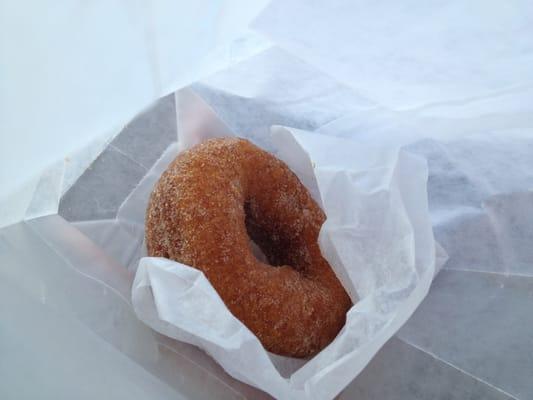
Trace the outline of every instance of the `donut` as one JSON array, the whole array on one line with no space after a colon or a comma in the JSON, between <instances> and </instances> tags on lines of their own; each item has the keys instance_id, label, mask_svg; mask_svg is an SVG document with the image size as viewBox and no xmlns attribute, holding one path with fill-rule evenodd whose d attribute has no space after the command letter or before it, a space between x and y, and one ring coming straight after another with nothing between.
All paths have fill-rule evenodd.
<instances>
[{"instance_id":1,"label":"donut","mask_svg":"<svg viewBox=\"0 0 533 400\"><path fill-rule=\"evenodd\" d=\"M345 323L346 313L351 306L351 301L327 261L323 258L317 242L320 229L325 220L325 215L295 174L280 160L246 140L238 138L218 138L206 141L178 155L162 175L151 193L146 216L146 243L149 256L168 258L201 270L234 316L253 332L268 351L281 355L295 357L309 357L321 350L333 340ZM253 242L260 247L269 263L262 262L253 252Z\"/></svg>"}]
</instances>

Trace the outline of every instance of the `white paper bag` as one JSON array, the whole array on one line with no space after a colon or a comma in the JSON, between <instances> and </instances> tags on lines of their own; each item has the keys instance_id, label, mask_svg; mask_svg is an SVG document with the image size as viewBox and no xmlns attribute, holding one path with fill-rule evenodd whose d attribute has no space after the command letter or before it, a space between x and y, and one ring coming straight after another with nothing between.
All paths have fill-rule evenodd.
<instances>
[{"instance_id":1,"label":"white paper bag","mask_svg":"<svg viewBox=\"0 0 533 400\"><path fill-rule=\"evenodd\" d=\"M273 0L254 22L252 26L281 47L336 79L350 86L363 96L387 107L395 109L410 109L435 104L444 106L462 104L492 96L506 95L519 92L533 83L533 26L531 22L533 3L527 0L494 1L476 0L423 1L409 0L400 1L388 0L379 1L333 0L326 2L298 0ZM516 103L511 106L516 109L520 105Z\"/></svg>"}]
</instances>

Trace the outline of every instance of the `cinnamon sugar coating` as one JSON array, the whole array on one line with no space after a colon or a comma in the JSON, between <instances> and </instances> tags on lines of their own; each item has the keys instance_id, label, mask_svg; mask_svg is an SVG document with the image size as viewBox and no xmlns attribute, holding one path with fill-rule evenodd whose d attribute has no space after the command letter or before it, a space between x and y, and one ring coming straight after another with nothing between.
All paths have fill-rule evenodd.
<instances>
[{"instance_id":1,"label":"cinnamon sugar coating","mask_svg":"<svg viewBox=\"0 0 533 400\"><path fill-rule=\"evenodd\" d=\"M216 290L231 312L257 336L267 350L282 355L297 357L311 356L331 342L345 323L345 315L351 305L351 301L320 251L317 241L320 228L325 220L325 215L296 176L283 162L244 139L225 138L209 140L179 155L162 175L151 195L146 216L146 239L149 256L169 258L201 270ZM251 252L250 238L262 249L271 264L260 262Z\"/></svg>"}]
</instances>

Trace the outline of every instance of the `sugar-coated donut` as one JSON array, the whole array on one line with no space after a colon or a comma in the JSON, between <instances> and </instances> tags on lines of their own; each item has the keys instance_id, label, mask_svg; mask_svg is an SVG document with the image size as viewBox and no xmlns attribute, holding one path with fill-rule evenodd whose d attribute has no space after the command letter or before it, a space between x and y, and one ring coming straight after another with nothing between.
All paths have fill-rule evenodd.
<instances>
[{"instance_id":1,"label":"sugar-coated donut","mask_svg":"<svg viewBox=\"0 0 533 400\"><path fill-rule=\"evenodd\" d=\"M225 303L229 310L257 336L267 350L285 356L306 357L315 354L331 342L343 326L351 301L326 260L322 257L317 241L320 228L325 220L325 215L296 176L283 162L244 139L225 138L208 140L179 155L162 175L151 195L146 216L146 241L149 256L169 258L194 267L202 271ZM270 265L260 261L253 255L250 239L258 245L267 257Z\"/></svg>"}]
</instances>

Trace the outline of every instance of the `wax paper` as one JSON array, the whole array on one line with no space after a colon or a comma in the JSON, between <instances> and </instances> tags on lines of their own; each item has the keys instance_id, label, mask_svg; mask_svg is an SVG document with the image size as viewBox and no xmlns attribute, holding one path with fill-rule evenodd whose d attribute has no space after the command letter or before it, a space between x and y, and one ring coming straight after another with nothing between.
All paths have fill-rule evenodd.
<instances>
[{"instance_id":1,"label":"wax paper","mask_svg":"<svg viewBox=\"0 0 533 400\"><path fill-rule=\"evenodd\" d=\"M53 5L35 2L7 0L0 3L0 73L2 77L0 95L0 227L22 220L41 173L59 160L112 131L117 132L135 115L159 98L231 64L261 48L263 40L246 34L247 24L266 4L265 0L238 2L233 0L169 1L146 2L98 1L85 2L66 0L57 1Z\"/></svg>"},{"instance_id":2,"label":"wax paper","mask_svg":"<svg viewBox=\"0 0 533 400\"><path fill-rule=\"evenodd\" d=\"M435 271L435 246L428 213L426 188L427 168L425 161L395 146L362 146L351 140L277 126L272 128L271 151L288 164L324 208L328 219L321 230L319 241L322 251L355 303L347 315L347 322L335 340L315 357L304 362L268 354L254 335L230 313L202 273L194 268L166 259L145 257L141 259L132 290L133 306L140 319L161 333L198 346L212 356L229 374L278 398L332 398L344 388L364 367L378 350L410 316L427 292ZM178 120L181 126L178 147L183 150L210 137L228 136L228 129L204 103L204 112L198 112L203 102L187 90L178 96ZM192 103L197 111L188 115ZM211 129L196 129L205 124ZM142 182L137 191L144 191Z\"/></svg>"},{"instance_id":3,"label":"wax paper","mask_svg":"<svg viewBox=\"0 0 533 400\"><path fill-rule=\"evenodd\" d=\"M533 255L531 251L533 203L533 97L531 67L531 5L526 1L375 2L335 1L325 4L292 0L273 2L253 27L283 48L275 47L193 86L225 122L227 130L274 151L270 127L276 124L348 139L362 146L403 148L427 160L429 213L435 234L450 258L417 312L339 398L449 398L532 399L532 326ZM221 37L229 38L243 22L250 18L263 4L218 3L218 12L205 16L194 4L185 10L182 2L163 2L153 5L64 1L53 7L8 0L1 5L2 80L0 225L1 321L5 349L0 367L0 393L2 398L67 397L90 398L113 397L261 398L264 394L227 376L202 350L157 334L136 319L128 302L131 275L143 253L143 210L150 187L178 150L172 146L122 206L116 219L68 223L56 214L59 199L130 117L156 98L234 60L235 46L211 53ZM288 378L304 364L268 355L281 377ZM256 38L241 42L247 55L268 44ZM437 267L447 258L437 245ZM307 385L319 398L322 394L314 384L319 378ZM88 149L72 152L94 139ZM88 190L97 193L104 188L92 185ZM5 227L24 218L31 221Z\"/></svg>"},{"instance_id":4,"label":"wax paper","mask_svg":"<svg viewBox=\"0 0 533 400\"><path fill-rule=\"evenodd\" d=\"M530 244L533 209L531 198L533 159L529 91L486 98L471 102L433 106L414 112L394 112L367 101L356 93L282 50L272 48L193 87L202 98L192 93L180 96L181 129L201 131L204 127L246 136L272 151L274 147L269 131L272 124L283 124L357 141L360 146L408 146L409 151L427 159L429 168L428 190L430 217L437 237L450 257L443 280L454 278L453 288L444 292L437 284L436 295L444 298L423 308L422 314L398 334L406 347L430 352L439 358L423 368L460 368L462 390L470 390L467 382L471 375L521 398L528 398L528 382L524 374L532 364L523 361L524 335L528 336L526 314L519 311L520 304L527 308L527 298L521 298L513 282L520 276L526 292L531 262ZM160 174L178 151L177 144L170 147L120 209L116 219L71 223L122 265L134 272L143 253L144 209L149 192ZM476 335L484 340L472 342L471 331L463 313L477 303L476 310L487 306L478 296L488 301L495 296L502 305L509 304L510 309L505 312L507 324L502 326L491 316L486 322L477 311L471 318L482 327ZM346 397L365 389L380 394L375 385L377 378L383 391L392 390L395 377L401 372L382 367L358 378L348 387ZM302 363L288 363L270 354L273 363L283 377L289 377ZM58 186L51 179L53 186L41 185L32 203L37 204ZM502 375L495 363L478 360L493 360L487 350L504 353L497 358L510 372ZM489 272L488 277L510 277L493 286L480 286L484 276L479 272ZM390 344L379 359L388 366L396 345ZM417 377L406 372L400 381L419 388ZM512 336L506 327L521 319L526 323L521 330L514 329ZM454 335L443 334L445 326L455 326L457 312L459 317ZM205 367L205 359L196 354L191 358ZM438 266L445 260L443 253L437 252ZM451 290L455 299L452 306L446 296ZM432 384L424 387L424 394L435 393L430 391ZM460 303L464 296L468 296L468 304ZM34 215L44 215L37 207ZM483 332L494 332L487 337Z\"/></svg>"},{"instance_id":5,"label":"wax paper","mask_svg":"<svg viewBox=\"0 0 533 400\"><path fill-rule=\"evenodd\" d=\"M474 0L468 1L456 0L448 1L432 0L421 3L415 0L397 2L393 0L375 1L334 0L326 2L299 0L273 0L252 26L282 47L369 98L385 106L396 109L418 108L430 104L447 104L462 103L497 94L503 95L519 91L533 83L533 43L532 4L529 0L494 1Z\"/></svg>"}]
</instances>

